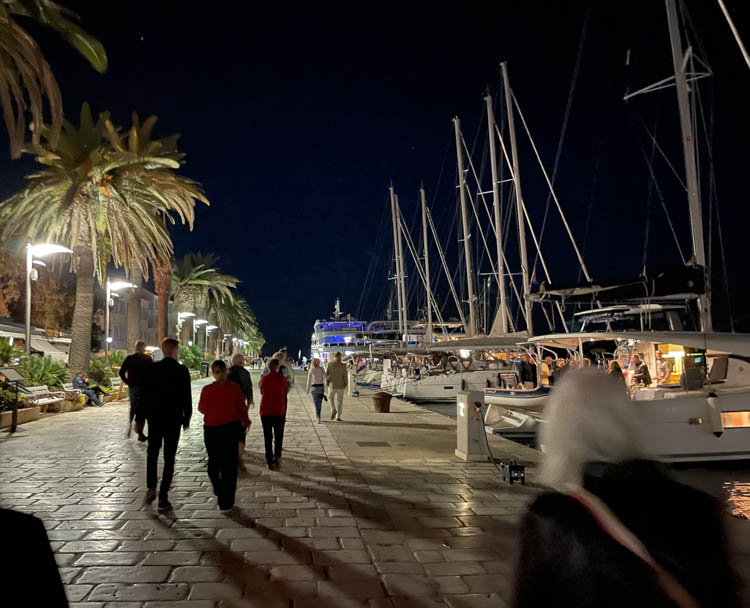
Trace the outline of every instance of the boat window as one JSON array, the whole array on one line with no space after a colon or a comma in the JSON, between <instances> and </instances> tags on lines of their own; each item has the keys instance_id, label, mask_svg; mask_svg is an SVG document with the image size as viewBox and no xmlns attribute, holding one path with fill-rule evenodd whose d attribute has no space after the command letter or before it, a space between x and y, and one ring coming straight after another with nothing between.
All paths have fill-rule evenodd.
<instances>
[{"instance_id":1,"label":"boat window","mask_svg":"<svg viewBox=\"0 0 750 608\"><path fill-rule=\"evenodd\" d=\"M709 374L709 381L713 383L725 380L727 378L729 357L717 357L712 359L712 363Z\"/></svg>"},{"instance_id":2,"label":"boat window","mask_svg":"<svg viewBox=\"0 0 750 608\"><path fill-rule=\"evenodd\" d=\"M734 428L746 428L750 427L750 411L738 411L736 412L722 412L721 417L723 426L725 429Z\"/></svg>"}]
</instances>

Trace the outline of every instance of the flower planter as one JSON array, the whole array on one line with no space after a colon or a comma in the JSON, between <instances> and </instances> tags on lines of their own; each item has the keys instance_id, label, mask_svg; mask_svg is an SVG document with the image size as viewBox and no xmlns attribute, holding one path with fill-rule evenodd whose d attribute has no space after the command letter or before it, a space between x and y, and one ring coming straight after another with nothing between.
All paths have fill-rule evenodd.
<instances>
[{"instance_id":1,"label":"flower planter","mask_svg":"<svg viewBox=\"0 0 750 608\"><path fill-rule=\"evenodd\" d=\"M116 399L116 395L112 394L110 395L103 395L101 398L102 403L108 403L113 401Z\"/></svg>"},{"instance_id":2,"label":"flower planter","mask_svg":"<svg viewBox=\"0 0 750 608\"><path fill-rule=\"evenodd\" d=\"M82 409L83 405L80 400L70 401L66 400L63 404L63 411L65 412L78 411Z\"/></svg>"},{"instance_id":3,"label":"flower planter","mask_svg":"<svg viewBox=\"0 0 750 608\"><path fill-rule=\"evenodd\" d=\"M36 405L35 407L23 408L18 410L18 423L19 425L40 419L40 408ZM12 410L7 410L0 413L0 428L10 427L12 422Z\"/></svg>"}]
</instances>

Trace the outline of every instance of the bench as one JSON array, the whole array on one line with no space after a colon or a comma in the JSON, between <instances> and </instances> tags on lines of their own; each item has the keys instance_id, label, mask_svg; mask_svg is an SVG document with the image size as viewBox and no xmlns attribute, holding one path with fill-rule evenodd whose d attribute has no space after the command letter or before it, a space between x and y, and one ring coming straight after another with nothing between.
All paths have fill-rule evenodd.
<instances>
[{"instance_id":1,"label":"bench","mask_svg":"<svg viewBox=\"0 0 750 608\"><path fill-rule=\"evenodd\" d=\"M56 406L63 403L66 396L64 391L60 391L50 390L47 386L41 386L23 387L21 391L24 396L24 401L31 406L38 406L41 412L47 411L50 406Z\"/></svg>"},{"instance_id":2,"label":"bench","mask_svg":"<svg viewBox=\"0 0 750 608\"><path fill-rule=\"evenodd\" d=\"M64 383L63 386L63 390L65 394L65 401L77 402L82 394L80 390L74 388L72 383Z\"/></svg>"}]
</instances>

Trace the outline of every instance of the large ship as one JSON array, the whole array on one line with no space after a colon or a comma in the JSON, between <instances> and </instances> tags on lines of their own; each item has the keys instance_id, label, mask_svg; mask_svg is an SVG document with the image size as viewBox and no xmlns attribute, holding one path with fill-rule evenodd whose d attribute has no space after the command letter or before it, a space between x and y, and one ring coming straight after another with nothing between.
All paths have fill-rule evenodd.
<instances>
[{"instance_id":1,"label":"large ship","mask_svg":"<svg viewBox=\"0 0 750 608\"><path fill-rule=\"evenodd\" d=\"M357 352L365 351L369 347L366 332L367 322L352 319L351 315L341 313L340 301L337 297L332 318L325 320L316 320L311 341L311 357L320 359L322 363L326 363L332 359L336 352L341 352L343 357L348 357Z\"/></svg>"}]
</instances>

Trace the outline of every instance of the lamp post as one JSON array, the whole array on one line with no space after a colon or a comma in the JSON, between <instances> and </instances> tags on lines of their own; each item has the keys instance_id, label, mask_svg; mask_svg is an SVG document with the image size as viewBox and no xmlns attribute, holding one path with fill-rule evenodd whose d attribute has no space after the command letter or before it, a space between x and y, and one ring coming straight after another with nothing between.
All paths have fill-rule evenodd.
<instances>
[{"instance_id":1,"label":"lamp post","mask_svg":"<svg viewBox=\"0 0 750 608\"><path fill-rule=\"evenodd\" d=\"M122 289L137 287L133 283L122 281L110 282L108 278L106 282L105 315L105 363L108 362L109 345L112 340L109 334L110 330L110 306L113 306L114 302L112 298L113 293Z\"/></svg>"},{"instance_id":2,"label":"lamp post","mask_svg":"<svg viewBox=\"0 0 750 608\"><path fill-rule=\"evenodd\" d=\"M73 253L71 249L55 244L44 244L32 245L30 241L26 243L26 298L25 321L25 347L26 355L30 355L31 339L31 281L37 279L37 272L33 267L34 262L40 263L40 261L33 259L34 255L41 257L56 253Z\"/></svg>"}]
</instances>

